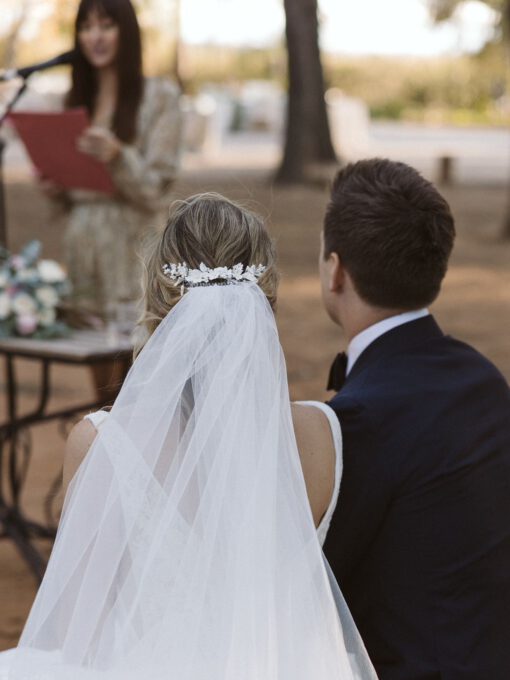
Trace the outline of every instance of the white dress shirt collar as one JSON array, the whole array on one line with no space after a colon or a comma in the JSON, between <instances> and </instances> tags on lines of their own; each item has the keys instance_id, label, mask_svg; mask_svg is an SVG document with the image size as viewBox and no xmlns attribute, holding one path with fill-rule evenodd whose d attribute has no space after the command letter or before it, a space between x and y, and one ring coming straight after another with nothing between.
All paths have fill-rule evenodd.
<instances>
[{"instance_id":1,"label":"white dress shirt collar","mask_svg":"<svg viewBox=\"0 0 510 680\"><path fill-rule=\"evenodd\" d=\"M348 359L346 373L348 375L354 364L365 349L379 337L394 328L406 323L429 315L428 309L424 308L419 310L402 313L385 319L367 328L354 337L348 345L347 354Z\"/></svg>"}]
</instances>

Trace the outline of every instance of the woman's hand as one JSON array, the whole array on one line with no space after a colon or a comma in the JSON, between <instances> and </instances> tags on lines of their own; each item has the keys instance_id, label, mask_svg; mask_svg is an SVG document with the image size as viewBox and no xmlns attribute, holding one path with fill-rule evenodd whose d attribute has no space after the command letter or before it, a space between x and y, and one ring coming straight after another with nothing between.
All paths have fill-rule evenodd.
<instances>
[{"instance_id":1,"label":"woman's hand","mask_svg":"<svg viewBox=\"0 0 510 680\"><path fill-rule=\"evenodd\" d=\"M66 194L66 189L59 184L48 178L40 174L38 178L39 187L48 199L56 200L63 199Z\"/></svg>"},{"instance_id":2,"label":"woman's hand","mask_svg":"<svg viewBox=\"0 0 510 680\"><path fill-rule=\"evenodd\" d=\"M104 163L108 163L114 160L120 153L122 145L119 139L109 130L96 126L92 126L85 131L78 140L77 145L78 150L89 155L98 160Z\"/></svg>"}]
</instances>

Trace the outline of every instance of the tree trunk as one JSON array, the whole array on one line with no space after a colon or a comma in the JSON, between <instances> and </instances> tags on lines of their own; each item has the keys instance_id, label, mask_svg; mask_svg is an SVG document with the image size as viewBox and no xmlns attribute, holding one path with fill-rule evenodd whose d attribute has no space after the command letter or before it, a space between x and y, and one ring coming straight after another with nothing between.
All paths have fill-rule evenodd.
<instances>
[{"instance_id":1,"label":"tree trunk","mask_svg":"<svg viewBox=\"0 0 510 680\"><path fill-rule=\"evenodd\" d=\"M183 53L182 30L182 13L181 0L174 0L174 30L175 36L173 71L173 76L183 94L186 90L185 80L183 77Z\"/></svg>"},{"instance_id":2,"label":"tree trunk","mask_svg":"<svg viewBox=\"0 0 510 680\"><path fill-rule=\"evenodd\" d=\"M504 240L510 240L510 201L508 201L508 205L506 215L504 219L503 225L502 236Z\"/></svg>"},{"instance_id":3,"label":"tree trunk","mask_svg":"<svg viewBox=\"0 0 510 680\"><path fill-rule=\"evenodd\" d=\"M318 31L318 13L317 0L284 0L286 16L286 32L288 56L288 94L286 136L283 159L276 176L277 181L284 183L297 183L305 180L307 168L321 163L330 164L336 161L336 155L332 145L324 95L325 86L320 54Z\"/></svg>"},{"instance_id":4,"label":"tree trunk","mask_svg":"<svg viewBox=\"0 0 510 680\"><path fill-rule=\"evenodd\" d=\"M504 240L510 240L510 181L508 181L507 188L507 200L506 213L503 220L502 231L501 235Z\"/></svg>"},{"instance_id":5,"label":"tree trunk","mask_svg":"<svg viewBox=\"0 0 510 680\"><path fill-rule=\"evenodd\" d=\"M503 15L502 19L503 27L503 38L505 45L505 57L510 70L510 0L506 0L503 6ZM508 196L506 212L503 223L502 236L504 240L510 240L510 179L508 185ZM507 88L508 86L508 77L507 79Z\"/></svg>"}]
</instances>

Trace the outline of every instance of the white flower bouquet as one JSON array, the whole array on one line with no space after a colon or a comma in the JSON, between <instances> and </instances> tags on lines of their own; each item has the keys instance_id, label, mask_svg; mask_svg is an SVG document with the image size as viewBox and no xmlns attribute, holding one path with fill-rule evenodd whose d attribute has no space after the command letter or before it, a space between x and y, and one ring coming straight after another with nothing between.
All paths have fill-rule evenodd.
<instances>
[{"instance_id":1,"label":"white flower bouquet","mask_svg":"<svg viewBox=\"0 0 510 680\"><path fill-rule=\"evenodd\" d=\"M54 260L40 259L41 244L37 241L31 241L18 255L13 255L5 249L0 248L0 338L18 336L45 339L63 337L69 334L70 330L67 324L57 319L58 304L70 291L70 284L62 267Z\"/></svg>"}]
</instances>

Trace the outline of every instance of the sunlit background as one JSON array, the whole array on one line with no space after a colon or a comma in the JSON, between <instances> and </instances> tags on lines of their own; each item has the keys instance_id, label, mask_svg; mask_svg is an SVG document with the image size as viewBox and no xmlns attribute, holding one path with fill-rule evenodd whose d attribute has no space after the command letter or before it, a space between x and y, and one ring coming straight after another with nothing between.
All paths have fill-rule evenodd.
<instances>
[{"instance_id":1,"label":"sunlit background","mask_svg":"<svg viewBox=\"0 0 510 680\"><path fill-rule=\"evenodd\" d=\"M369 54L432 56L443 55L457 55L463 52L478 52L493 34L498 18L498 12L478 0L469 0L459 7L452 19L439 26L433 23L426 0L393 0L383 3L373 0L358 0L355 4L334 0L323 0L319 3L321 24L321 45L325 51L338 54L360 55ZM172 0L139 0L140 18L146 29L155 29L169 37L175 36L180 14L180 36L187 45L207 44L266 48L281 43L285 19L282 3L277 0L259 0L255 2L228 0L183 0L179 3ZM64 39L69 30L66 20L73 15L75 3L65 0L4 0L2 4L2 32L5 36L24 17L19 33L21 43L37 39L37 49L32 45L33 54L40 53L53 44L47 31L54 24L53 36L60 33ZM22 48L25 54L31 54L26 43Z\"/></svg>"},{"instance_id":2,"label":"sunlit background","mask_svg":"<svg viewBox=\"0 0 510 680\"><path fill-rule=\"evenodd\" d=\"M371 154L398 155L431 174L438 157L456 155L458 178L473 179L473 168L488 181L503 179L507 171L505 143L495 131L510 123L508 52L501 36L501 0L445 2L456 7L446 20L438 21L431 10L433 0L360 0L353 4L338 0L319 1L320 38L333 140L340 158L351 160ZM136 3L145 38L145 67L147 74L177 77L188 97L184 104L191 112L188 118L187 148L212 153L221 149L220 157L228 163L223 150L228 132L266 131L251 148L252 163L260 164L260 157L277 162L284 123L286 78L285 15L282 0L140 0ZM3 0L0 22L0 49L5 67L35 62L70 48L76 2L69 0ZM47 106L36 95L66 91L69 73L64 69L33 76L30 96L25 97L25 108ZM415 136L416 129L388 128L384 123L434 124L435 133ZM460 129L475 125L486 129L467 138ZM0 98L7 96L8 87L0 88ZM445 134L444 125L459 128ZM242 152L241 156L250 165L250 159Z\"/></svg>"}]
</instances>

